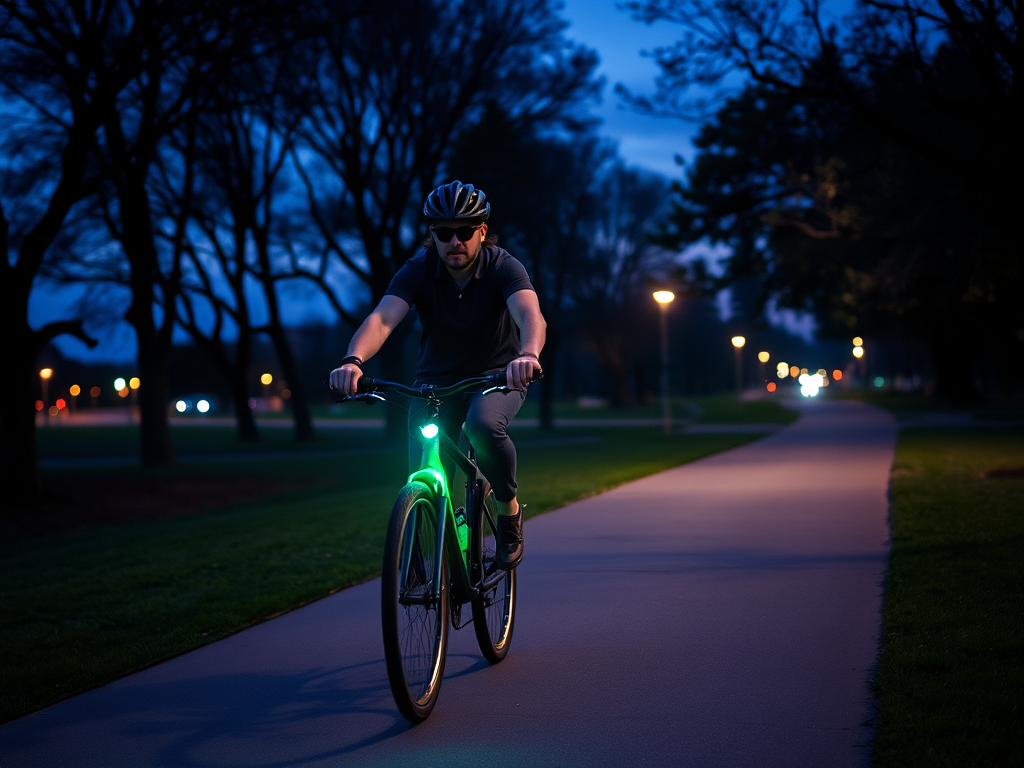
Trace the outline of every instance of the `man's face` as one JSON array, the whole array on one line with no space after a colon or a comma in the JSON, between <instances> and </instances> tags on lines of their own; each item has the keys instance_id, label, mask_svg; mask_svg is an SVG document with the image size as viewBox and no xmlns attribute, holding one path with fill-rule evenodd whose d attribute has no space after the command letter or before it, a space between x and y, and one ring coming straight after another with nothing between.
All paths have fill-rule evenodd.
<instances>
[{"instance_id":1,"label":"man's face","mask_svg":"<svg viewBox=\"0 0 1024 768\"><path fill-rule=\"evenodd\" d=\"M458 222L443 222L431 226L431 234L440 257L453 275L465 273L474 265L487 231L487 224L467 226Z\"/></svg>"}]
</instances>

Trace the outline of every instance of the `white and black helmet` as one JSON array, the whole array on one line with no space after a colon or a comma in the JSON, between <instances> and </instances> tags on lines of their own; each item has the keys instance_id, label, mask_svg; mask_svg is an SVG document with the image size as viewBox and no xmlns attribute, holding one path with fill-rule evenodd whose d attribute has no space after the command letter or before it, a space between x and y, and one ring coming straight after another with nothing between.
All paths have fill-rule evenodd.
<instances>
[{"instance_id":1,"label":"white and black helmet","mask_svg":"<svg viewBox=\"0 0 1024 768\"><path fill-rule=\"evenodd\" d=\"M489 218L490 206L486 201L486 194L472 185L457 180L450 183L439 186L431 192L424 204L423 215L430 221L463 221L469 224L481 224Z\"/></svg>"}]
</instances>

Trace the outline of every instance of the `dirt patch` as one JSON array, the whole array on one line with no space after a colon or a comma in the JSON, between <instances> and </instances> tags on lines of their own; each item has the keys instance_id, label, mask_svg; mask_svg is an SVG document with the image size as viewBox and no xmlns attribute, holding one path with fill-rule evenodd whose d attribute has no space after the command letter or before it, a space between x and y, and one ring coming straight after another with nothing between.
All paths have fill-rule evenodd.
<instances>
[{"instance_id":1,"label":"dirt patch","mask_svg":"<svg viewBox=\"0 0 1024 768\"><path fill-rule=\"evenodd\" d=\"M990 478L1024 479L1024 466L1016 467L1001 467L990 470L984 473L983 477Z\"/></svg>"},{"instance_id":2,"label":"dirt patch","mask_svg":"<svg viewBox=\"0 0 1024 768\"><path fill-rule=\"evenodd\" d=\"M275 494L308 486L313 481L257 481L236 477L214 478L111 478L104 481L76 481L74 488L52 488L53 494L49 500L29 508L16 508L0 517L0 540L5 544L43 537L70 530L86 530L104 526L187 516L233 503L251 501Z\"/></svg>"}]
</instances>

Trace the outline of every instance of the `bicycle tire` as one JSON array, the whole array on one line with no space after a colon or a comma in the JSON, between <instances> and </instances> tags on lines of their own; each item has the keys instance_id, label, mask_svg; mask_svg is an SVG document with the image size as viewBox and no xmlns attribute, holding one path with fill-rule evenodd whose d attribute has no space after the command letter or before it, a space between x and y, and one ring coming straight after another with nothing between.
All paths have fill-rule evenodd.
<instances>
[{"instance_id":1,"label":"bicycle tire","mask_svg":"<svg viewBox=\"0 0 1024 768\"><path fill-rule=\"evenodd\" d=\"M483 655L491 664L497 664L505 658L510 648L514 627L517 586L516 570L506 572L504 577L489 591L472 599L473 621L478 644ZM480 552L481 570L485 578L500 570L495 560L496 507L493 493L488 489L482 505L475 513L478 517L473 527L475 541L474 552Z\"/></svg>"},{"instance_id":2,"label":"bicycle tire","mask_svg":"<svg viewBox=\"0 0 1024 768\"><path fill-rule=\"evenodd\" d=\"M386 538L382 575L382 624L386 666L394 699L401 714L413 724L426 720L436 703L444 674L449 626L449 591L447 565L442 553L437 552L435 498L427 487L416 482L406 485L399 494L392 511ZM437 556L442 557L440 599L435 602L408 602L429 594L433 585Z\"/></svg>"}]
</instances>

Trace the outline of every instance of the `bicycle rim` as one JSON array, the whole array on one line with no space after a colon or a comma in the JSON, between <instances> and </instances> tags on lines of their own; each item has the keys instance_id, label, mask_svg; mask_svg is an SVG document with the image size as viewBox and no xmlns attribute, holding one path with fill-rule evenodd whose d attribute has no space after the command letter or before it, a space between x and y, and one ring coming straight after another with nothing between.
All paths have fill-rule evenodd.
<instances>
[{"instance_id":1,"label":"bicycle rim","mask_svg":"<svg viewBox=\"0 0 1024 768\"><path fill-rule=\"evenodd\" d=\"M387 536L382 574L382 623L386 662L392 691L399 710L410 721L416 723L426 718L436 702L444 672L448 627L449 600L446 569L442 559L440 600L430 600L429 596L435 592L436 566L438 558L436 516L433 497L424 486L414 483L403 489L393 509Z\"/></svg>"},{"instance_id":2,"label":"bicycle rim","mask_svg":"<svg viewBox=\"0 0 1024 768\"><path fill-rule=\"evenodd\" d=\"M499 663L507 654L510 646L514 625L517 577L516 571L504 572L504 577L489 591L473 599L472 605L475 631L482 654L490 663ZM495 538L496 512L493 493L489 492L485 498L479 524L475 526L475 535L479 537L479 550L481 554L481 566L485 582L488 577L500 572L495 560Z\"/></svg>"}]
</instances>

